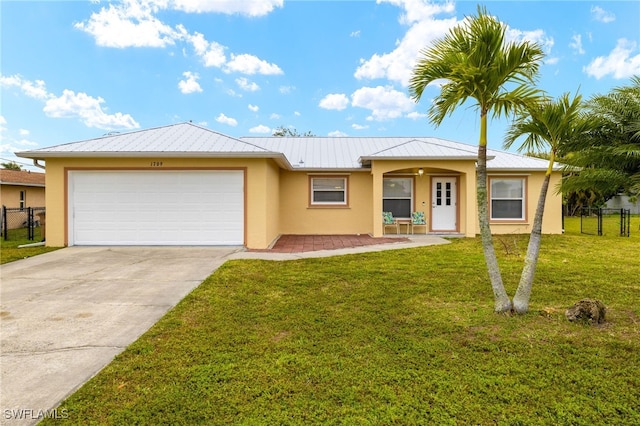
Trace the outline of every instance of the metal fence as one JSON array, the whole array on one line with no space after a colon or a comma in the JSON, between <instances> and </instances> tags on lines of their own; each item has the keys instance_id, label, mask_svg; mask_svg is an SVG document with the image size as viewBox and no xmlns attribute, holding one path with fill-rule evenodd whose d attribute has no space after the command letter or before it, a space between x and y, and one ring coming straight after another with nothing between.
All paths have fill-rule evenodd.
<instances>
[{"instance_id":1,"label":"metal fence","mask_svg":"<svg viewBox=\"0 0 640 426\"><path fill-rule=\"evenodd\" d=\"M2 205L0 220L0 235L5 240L44 240L44 225L45 207L8 208Z\"/></svg>"},{"instance_id":2,"label":"metal fence","mask_svg":"<svg viewBox=\"0 0 640 426\"><path fill-rule=\"evenodd\" d=\"M630 237L630 223L631 215L629 209L592 208L583 208L581 211L581 233L601 236L604 235L616 235Z\"/></svg>"}]
</instances>

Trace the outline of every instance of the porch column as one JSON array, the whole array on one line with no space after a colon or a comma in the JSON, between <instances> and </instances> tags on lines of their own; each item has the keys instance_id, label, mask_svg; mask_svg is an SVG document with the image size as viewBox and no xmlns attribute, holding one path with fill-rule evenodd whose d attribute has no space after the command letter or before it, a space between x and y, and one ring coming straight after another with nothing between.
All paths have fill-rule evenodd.
<instances>
[{"instance_id":1,"label":"porch column","mask_svg":"<svg viewBox=\"0 0 640 426\"><path fill-rule=\"evenodd\" d=\"M372 165L373 191L373 237L382 237L383 235L382 213L383 207L383 174L380 168L375 168L375 161Z\"/></svg>"}]
</instances>

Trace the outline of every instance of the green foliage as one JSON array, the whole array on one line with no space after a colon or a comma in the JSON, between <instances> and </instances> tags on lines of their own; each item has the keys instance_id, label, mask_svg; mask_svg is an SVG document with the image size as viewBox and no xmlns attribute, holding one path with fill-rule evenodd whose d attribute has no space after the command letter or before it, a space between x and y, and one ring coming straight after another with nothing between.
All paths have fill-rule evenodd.
<instances>
[{"instance_id":1,"label":"green foliage","mask_svg":"<svg viewBox=\"0 0 640 426\"><path fill-rule=\"evenodd\" d=\"M8 162L2 163L0 163L0 166L5 169L10 170L21 171L22 169L22 167L18 164L12 161Z\"/></svg>"},{"instance_id":2,"label":"green foliage","mask_svg":"<svg viewBox=\"0 0 640 426\"><path fill-rule=\"evenodd\" d=\"M582 168L579 172L570 174L563 182L563 192L567 193L588 190L599 194L605 200L621 192L634 196L640 195L640 76L634 76L629 85L616 88L606 95L595 96L587 102L588 118L595 126L593 130L582 136L573 139L567 150L568 154L564 162Z\"/></svg>"},{"instance_id":3,"label":"green foliage","mask_svg":"<svg viewBox=\"0 0 640 426\"><path fill-rule=\"evenodd\" d=\"M640 239L638 232L630 238L584 236L574 231L580 224L569 220L566 235L544 236L534 300L530 314L514 317L494 314L487 301L492 293L487 286L481 244L477 239L455 239L448 245L343 256L280 262L249 260L227 262L154 326L59 407L68 409L70 424L538 424L638 424L640 420L640 343L639 334L640 300L640 266L635 257L620 254L636 252ZM567 322L563 310L583 297L597 298L608 306L608 323L591 327ZM513 250L498 252L507 283L517 283L527 236L513 235ZM635 217L632 226L637 229L640 219Z\"/></svg>"},{"instance_id":4,"label":"green foliage","mask_svg":"<svg viewBox=\"0 0 640 426\"><path fill-rule=\"evenodd\" d=\"M283 126L279 126L279 127L273 130L272 136L279 137L311 137L316 136L310 131L308 131L303 134L300 134L297 129Z\"/></svg>"}]
</instances>

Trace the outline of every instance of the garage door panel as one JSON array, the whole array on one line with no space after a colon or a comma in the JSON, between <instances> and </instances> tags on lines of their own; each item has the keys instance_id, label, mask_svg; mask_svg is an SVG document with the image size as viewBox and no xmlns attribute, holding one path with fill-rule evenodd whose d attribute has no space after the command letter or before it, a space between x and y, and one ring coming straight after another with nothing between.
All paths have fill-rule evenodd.
<instances>
[{"instance_id":1,"label":"garage door panel","mask_svg":"<svg viewBox=\"0 0 640 426\"><path fill-rule=\"evenodd\" d=\"M70 172L69 203L70 218L69 223L70 234L69 239L70 244L101 245L137 244L142 245L242 245L244 240L244 177L242 171L173 171L151 172L143 171L109 172L103 171L87 172Z\"/></svg>"}]
</instances>

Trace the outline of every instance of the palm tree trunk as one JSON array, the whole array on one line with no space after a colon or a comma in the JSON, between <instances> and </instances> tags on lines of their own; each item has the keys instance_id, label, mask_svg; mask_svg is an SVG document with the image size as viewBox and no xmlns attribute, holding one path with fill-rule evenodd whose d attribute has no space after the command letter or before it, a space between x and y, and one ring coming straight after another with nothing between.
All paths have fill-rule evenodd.
<instances>
[{"instance_id":1,"label":"palm tree trunk","mask_svg":"<svg viewBox=\"0 0 640 426\"><path fill-rule=\"evenodd\" d=\"M513 300L513 308L516 313L521 314L527 313L533 282L538 260L541 243L543 213L552 169L554 160L554 156L552 152L549 169L545 176L541 189L535 215L529 242L520 281Z\"/></svg>"},{"instance_id":2,"label":"palm tree trunk","mask_svg":"<svg viewBox=\"0 0 640 426\"><path fill-rule=\"evenodd\" d=\"M507 293L503 283L494 247L488 216L488 202L487 179L486 166L487 152L487 120L486 113L481 113L481 132L478 150L477 175L477 203L479 223L482 243L485 260L487 267L494 296L494 311L497 313L502 313L510 311L512 307L511 301Z\"/></svg>"}]
</instances>

